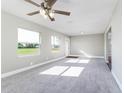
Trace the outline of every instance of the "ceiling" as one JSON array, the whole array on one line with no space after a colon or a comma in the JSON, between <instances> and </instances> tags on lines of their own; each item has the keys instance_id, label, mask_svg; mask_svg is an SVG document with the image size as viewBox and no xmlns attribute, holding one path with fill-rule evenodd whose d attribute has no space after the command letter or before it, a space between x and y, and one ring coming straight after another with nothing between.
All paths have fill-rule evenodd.
<instances>
[{"instance_id":1,"label":"ceiling","mask_svg":"<svg viewBox=\"0 0 124 93\"><path fill-rule=\"evenodd\" d=\"M3 10L10 13L23 18L44 26L52 29L62 33L66 34L70 36L79 35L81 35L81 31L82 32L85 34L96 34L103 33L109 22L112 14L112 12L116 4L116 0L58 0L53 7L53 9L64 10L69 11L71 12L71 16L65 16L57 14L55 16L55 20L57 21L51 22L48 18L47 20L42 17L41 15L27 16L26 14L35 10L39 10L39 8L33 5L28 3L23 0L2 0L2 10ZM44 0L32 0L38 3L40 3Z\"/></svg>"}]
</instances>

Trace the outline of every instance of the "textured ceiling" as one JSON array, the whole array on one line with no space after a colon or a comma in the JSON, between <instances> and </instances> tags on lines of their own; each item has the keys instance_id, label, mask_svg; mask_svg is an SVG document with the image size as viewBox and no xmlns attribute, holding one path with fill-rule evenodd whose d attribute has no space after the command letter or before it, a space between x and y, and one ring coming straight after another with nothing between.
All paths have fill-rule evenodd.
<instances>
[{"instance_id":1,"label":"textured ceiling","mask_svg":"<svg viewBox=\"0 0 124 93\"><path fill-rule=\"evenodd\" d=\"M57 14L55 16L55 22L52 22L47 19L48 20L44 19L41 15L35 15L31 17L27 16L26 14L35 10L39 10L39 8L28 3L23 0L2 0L2 10L3 10L10 13L23 18L27 20L29 20L36 23L50 28L63 33L71 36L76 35L80 35L82 31L83 32L86 34L92 34L103 33L108 24L112 14L114 8L116 4L116 0L58 0L53 7L53 9L64 10L69 11L71 12L71 16L65 16ZM33 0L38 3L39 3L43 1L44 0Z\"/></svg>"}]
</instances>

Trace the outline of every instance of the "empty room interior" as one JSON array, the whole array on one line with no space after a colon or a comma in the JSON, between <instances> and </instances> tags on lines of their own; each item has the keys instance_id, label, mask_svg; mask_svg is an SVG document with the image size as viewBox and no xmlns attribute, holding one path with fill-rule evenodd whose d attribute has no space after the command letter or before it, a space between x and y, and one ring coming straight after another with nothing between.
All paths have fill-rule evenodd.
<instances>
[{"instance_id":1,"label":"empty room interior","mask_svg":"<svg viewBox=\"0 0 124 93\"><path fill-rule=\"evenodd\" d=\"M122 0L1 0L1 60L1 92L4 93L122 93Z\"/></svg>"}]
</instances>

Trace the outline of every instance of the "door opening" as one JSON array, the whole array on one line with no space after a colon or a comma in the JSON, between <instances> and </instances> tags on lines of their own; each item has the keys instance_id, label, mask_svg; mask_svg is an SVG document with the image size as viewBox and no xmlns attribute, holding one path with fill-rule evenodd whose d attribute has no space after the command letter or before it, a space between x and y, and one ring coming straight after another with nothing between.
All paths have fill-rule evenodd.
<instances>
[{"instance_id":1,"label":"door opening","mask_svg":"<svg viewBox=\"0 0 124 93\"><path fill-rule=\"evenodd\" d=\"M111 44L112 46L111 41L111 36L112 38L111 31L111 27L108 32L106 34L106 58L107 64L111 71L112 67L112 62L111 57L112 53L111 52L111 46L112 48Z\"/></svg>"}]
</instances>

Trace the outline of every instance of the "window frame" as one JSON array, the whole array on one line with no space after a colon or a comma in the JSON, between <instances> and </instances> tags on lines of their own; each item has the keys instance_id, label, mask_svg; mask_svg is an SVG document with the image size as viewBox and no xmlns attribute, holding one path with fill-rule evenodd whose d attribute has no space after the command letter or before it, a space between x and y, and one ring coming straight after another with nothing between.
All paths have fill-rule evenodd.
<instances>
[{"instance_id":1,"label":"window frame","mask_svg":"<svg viewBox=\"0 0 124 93\"><path fill-rule=\"evenodd\" d=\"M26 57L39 56L41 53L41 49L42 39L41 32L32 30L26 28L18 27L17 30L17 40L16 53L18 57ZM39 46L38 50L39 48L38 53L34 54L19 55L17 52L18 50L18 33L19 29L27 30L27 31L39 33Z\"/></svg>"},{"instance_id":2,"label":"window frame","mask_svg":"<svg viewBox=\"0 0 124 93\"><path fill-rule=\"evenodd\" d=\"M60 51L60 39L59 36L53 35L51 35L51 51L54 52L59 52ZM57 45L59 46L58 48L56 48L54 47ZM53 49L57 49L58 50L53 50ZM53 38L53 42L52 40ZM52 43L53 43L53 44L52 45ZM58 43L59 44L57 44L57 43Z\"/></svg>"}]
</instances>

